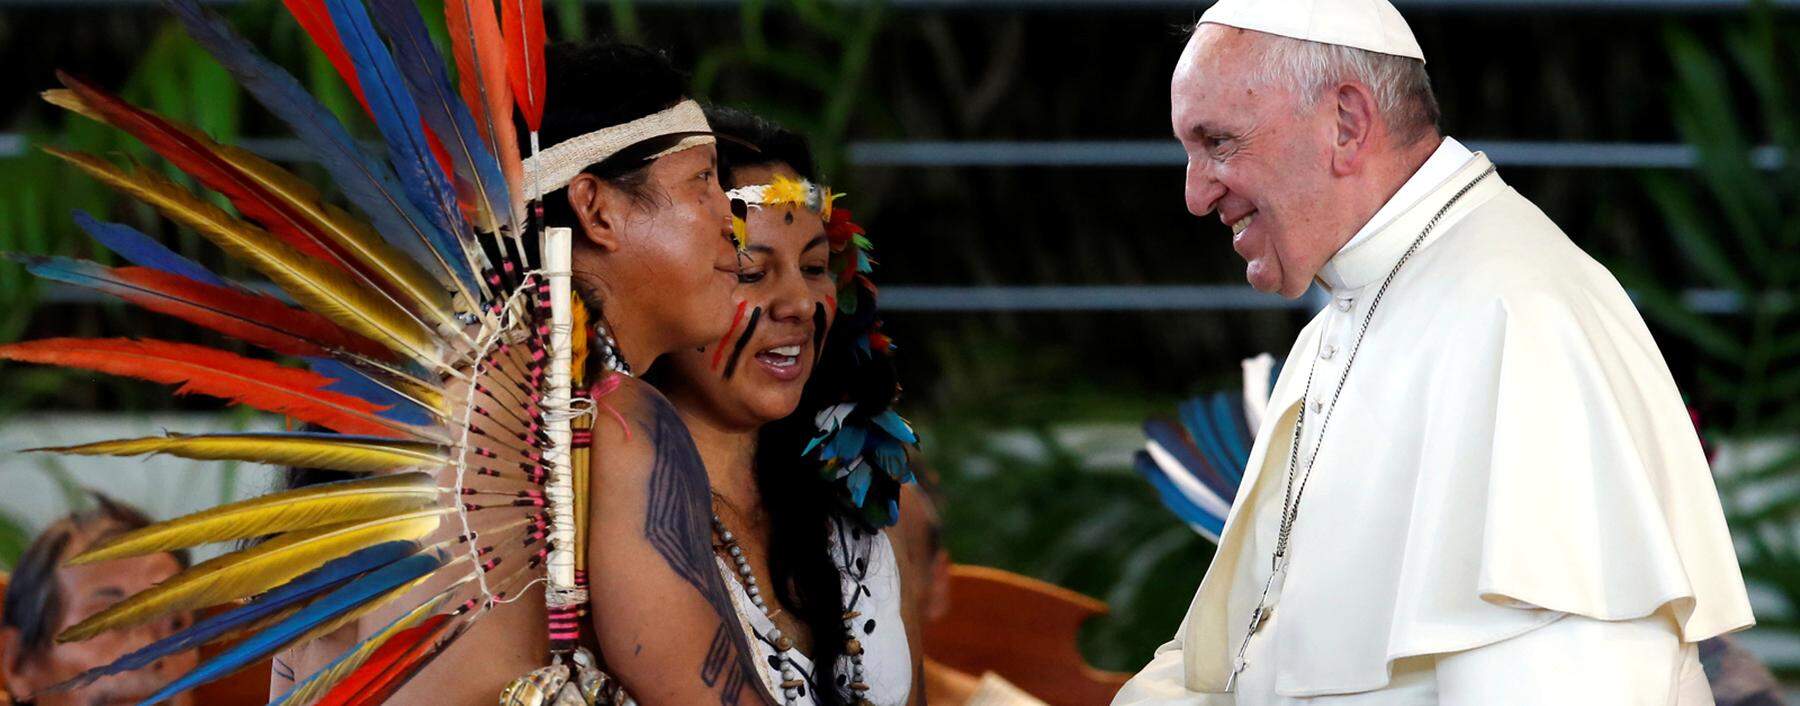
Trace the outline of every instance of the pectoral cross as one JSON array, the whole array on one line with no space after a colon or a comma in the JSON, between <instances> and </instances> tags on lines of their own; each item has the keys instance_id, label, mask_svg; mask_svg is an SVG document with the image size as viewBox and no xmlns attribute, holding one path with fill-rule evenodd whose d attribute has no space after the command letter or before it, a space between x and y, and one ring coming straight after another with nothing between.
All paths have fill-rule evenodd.
<instances>
[{"instance_id":1,"label":"pectoral cross","mask_svg":"<svg viewBox=\"0 0 1800 706\"><path fill-rule=\"evenodd\" d=\"M1247 668L1247 652L1251 640L1272 612L1273 608L1267 601L1276 581L1285 570L1285 552L1279 552L1273 557L1271 573L1258 599L1257 606L1250 615L1245 635L1235 658L1225 686L1226 693L1235 692L1235 683L1238 675Z\"/></svg>"}]
</instances>

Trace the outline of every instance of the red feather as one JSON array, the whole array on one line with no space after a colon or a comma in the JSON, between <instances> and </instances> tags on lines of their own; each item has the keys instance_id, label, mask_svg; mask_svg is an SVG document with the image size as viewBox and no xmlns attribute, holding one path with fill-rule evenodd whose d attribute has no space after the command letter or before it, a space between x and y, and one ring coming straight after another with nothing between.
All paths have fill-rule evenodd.
<instances>
[{"instance_id":1,"label":"red feather","mask_svg":"<svg viewBox=\"0 0 1800 706\"><path fill-rule=\"evenodd\" d=\"M173 316L284 355L323 357L331 355L332 349L349 351L376 360L393 361L393 353L380 344L343 329L317 314L291 307L272 297L207 284L156 269L139 267L123 267L109 271L121 282L146 291L135 292L121 288L107 288L108 292L145 309Z\"/></svg>"},{"instance_id":2,"label":"red feather","mask_svg":"<svg viewBox=\"0 0 1800 706\"><path fill-rule=\"evenodd\" d=\"M542 4L542 0L501 0L503 7L502 21L506 44L506 57L511 90L530 131L536 132L541 125L546 87L544 48L546 39Z\"/></svg>"},{"instance_id":3,"label":"red feather","mask_svg":"<svg viewBox=\"0 0 1800 706\"><path fill-rule=\"evenodd\" d=\"M346 83L353 94L367 112L368 106L353 64L341 42L323 0L282 0L285 6Z\"/></svg>"},{"instance_id":4,"label":"red feather","mask_svg":"<svg viewBox=\"0 0 1800 706\"><path fill-rule=\"evenodd\" d=\"M366 112L372 114L353 64L341 42L329 13L322 0L282 0L290 13L332 65ZM449 154L428 126L424 127L429 147L440 166L449 174L453 168Z\"/></svg>"},{"instance_id":5,"label":"red feather","mask_svg":"<svg viewBox=\"0 0 1800 706\"><path fill-rule=\"evenodd\" d=\"M513 104L506 66L507 52L491 0L446 0L445 8L447 27L458 72L459 90L476 118L477 128L499 161L516 208L522 206L523 200L519 186L523 179L522 162L512 117Z\"/></svg>"},{"instance_id":6,"label":"red feather","mask_svg":"<svg viewBox=\"0 0 1800 706\"><path fill-rule=\"evenodd\" d=\"M323 390L336 381L311 372L196 345L154 340L55 338L0 345L0 359L70 367L178 385L177 394L199 393L324 426L342 433L404 438L414 436L406 425L380 418L376 413L387 409L351 396Z\"/></svg>"},{"instance_id":7,"label":"red feather","mask_svg":"<svg viewBox=\"0 0 1800 706\"><path fill-rule=\"evenodd\" d=\"M441 629L452 615L434 615L419 625L396 633L380 646L370 658L318 700L314 702L314 706L356 706L381 703L415 674L442 646L436 639L441 633Z\"/></svg>"},{"instance_id":8,"label":"red feather","mask_svg":"<svg viewBox=\"0 0 1800 706\"><path fill-rule=\"evenodd\" d=\"M209 188L227 197L238 210L302 253L346 269L353 260L333 251L326 244L329 240L312 232L305 220L234 166L222 159L208 146L183 129L150 112L142 110L106 92L58 71L58 78L88 106L102 115L109 123L130 134Z\"/></svg>"}]
</instances>

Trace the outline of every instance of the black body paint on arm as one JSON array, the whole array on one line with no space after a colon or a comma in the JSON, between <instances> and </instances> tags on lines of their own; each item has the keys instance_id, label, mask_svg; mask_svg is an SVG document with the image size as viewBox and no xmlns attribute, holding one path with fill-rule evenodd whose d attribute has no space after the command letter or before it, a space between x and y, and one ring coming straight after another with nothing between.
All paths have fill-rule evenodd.
<instances>
[{"instance_id":1,"label":"black body paint on arm","mask_svg":"<svg viewBox=\"0 0 1800 706\"><path fill-rule=\"evenodd\" d=\"M645 537L679 577L694 587L719 616L720 624L708 642L708 649L697 674L704 685L717 690L722 706L735 706L746 689L759 698L755 703L773 705L772 697L765 691L724 581L716 567L711 544L711 495L705 469L688 432L672 407L659 397L651 401L653 416L648 437L654 449L654 460L648 483Z\"/></svg>"},{"instance_id":2,"label":"black body paint on arm","mask_svg":"<svg viewBox=\"0 0 1800 706\"><path fill-rule=\"evenodd\" d=\"M754 334L762 311L761 307L757 307L752 310L743 333L733 348L723 373L724 379L731 379L742 353Z\"/></svg>"}]
</instances>

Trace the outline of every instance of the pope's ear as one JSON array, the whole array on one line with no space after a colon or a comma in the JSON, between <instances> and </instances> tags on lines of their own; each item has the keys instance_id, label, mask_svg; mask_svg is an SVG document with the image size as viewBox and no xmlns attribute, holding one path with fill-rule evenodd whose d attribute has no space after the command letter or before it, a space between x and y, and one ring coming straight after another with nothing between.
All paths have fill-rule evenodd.
<instances>
[{"instance_id":1,"label":"pope's ear","mask_svg":"<svg viewBox=\"0 0 1800 706\"><path fill-rule=\"evenodd\" d=\"M577 221L577 234L600 248L604 252L617 251L621 242L619 229L626 205L619 191L592 174L582 173L569 183L566 189L567 198Z\"/></svg>"},{"instance_id":2,"label":"pope's ear","mask_svg":"<svg viewBox=\"0 0 1800 706\"><path fill-rule=\"evenodd\" d=\"M1343 82L1330 94L1336 105L1336 117L1333 147L1333 172L1339 176L1346 176L1360 171L1381 125L1381 115L1374 96L1367 86L1356 82Z\"/></svg>"}]
</instances>

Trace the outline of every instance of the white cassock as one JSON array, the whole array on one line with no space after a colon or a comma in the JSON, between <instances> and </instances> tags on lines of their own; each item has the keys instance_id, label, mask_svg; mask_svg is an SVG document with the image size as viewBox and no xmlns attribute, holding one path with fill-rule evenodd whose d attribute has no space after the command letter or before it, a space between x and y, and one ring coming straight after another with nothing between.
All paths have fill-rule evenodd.
<instances>
[{"instance_id":1,"label":"white cassock","mask_svg":"<svg viewBox=\"0 0 1800 706\"><path fill-rule=\"evenodd\" d=\"M1346 706L1575 704L1684 705L1713 703L1692 643L1754 624L1713 480L1681 396L1642 319L1612 275L1578 248L1537 208L1491 173L1489 160L1447 139L1429 161L1318 274L1333 300L1301 333L1274 388L1220 544L1179 632L1115 698L1115 706L1198 704ZM1253 635L1233 693L1223 693L1271 568L1296 417L1307 404L1300 449L1318 456L1292 531L1289 563L1270 593L1273 616ZM1472 182L1393 280L1370 324L1320 446L1320 429L1364 318L1383 281L1436 213ZM1312 370L1312 399L1300 399Z\"/></svg>"}]
</instances>

